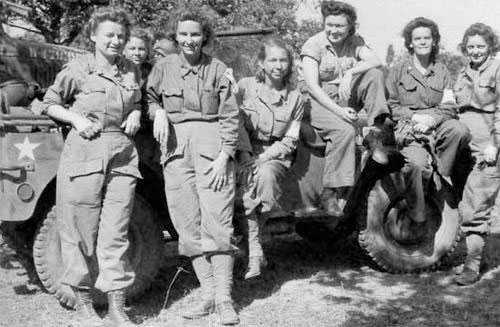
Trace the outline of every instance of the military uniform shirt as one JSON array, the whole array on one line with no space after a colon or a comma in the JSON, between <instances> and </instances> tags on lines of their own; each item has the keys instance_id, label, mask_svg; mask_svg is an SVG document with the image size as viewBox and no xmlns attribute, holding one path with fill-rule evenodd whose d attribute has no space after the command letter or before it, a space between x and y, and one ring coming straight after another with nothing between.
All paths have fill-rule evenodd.
<instances>
[{"instance_id":1,"label":"military uniform shirt","mask_svg":"<svg viewBox=\"0 0 500 327\"><path fill-rule=\"evenodd\" d=\"M386 87L389 94L388 101L394 120L398 121L401 120L410 119L414 113L427 114L433 117L436 124L440 123L455 116L454 101L452 92L451 79L448 69L441 63L432 63L423 75L415 66L412 58L409 58L391 68L386 83Z\"/></svg>"},{"instance_id":2,"label":"military uniform shirt","mask_svg":"<svg viewBox=\"0 0 500 327\"><path fill-rule=\"evenodd\" d=\"M173 125L187 121L213 121L218 120L220 124L220 132L222 140L222 150L230 156L234 156L238 135L239 113L236 101L231 89L231 77L226 66L216 58L203 54L199 65L193 68L189 65L182 55L176 54L171 54L157 62L154 66L148 79L147 86L149 114L152 118L157 110L165 110L168 118Z\"/></svg>"},{"instance_id":3,"label":"military uniform shirt","mask_svg":"<svg viewBox=\"0 0 500 327\"><path fill-rule=\"evenodd\" d=\"M300 93L294 90L284 89L283 91L271 90L266 87L263 83L257 81L255 77L241 79L238 85L237 99L241 110L244 128L244 132L248 133L249 141L255 155L264 154L268 160L277 159L287 159L295 149L299 138L300 126L303 114L303 101Z\"/></svg>"},{"instance_id":4,"label":"military uniform shirt","mask_svg":"<svg viewBox=\"0 0 500 327\"><path fill-rule=\"evenodd\" d=\"M131 111L141 109L140 73L137 67L130 61L122 57L117 57L116 66L117 70L113 73L104 70L97 64L94 54L88 54L77 58L67 64L57 76L53 85L49 87L44 98L43 106L40 111L44 114L51 105L69 105L72 112L78 113L99 124L103 131L112 130L121 131L121 125L126 119Z\"/></svg>"}]
</instances>

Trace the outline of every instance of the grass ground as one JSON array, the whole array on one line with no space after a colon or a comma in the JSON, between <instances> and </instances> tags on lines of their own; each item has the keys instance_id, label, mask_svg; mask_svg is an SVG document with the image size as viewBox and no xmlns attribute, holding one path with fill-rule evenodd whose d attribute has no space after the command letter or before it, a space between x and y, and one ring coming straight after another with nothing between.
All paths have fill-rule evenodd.
<instances>
[{"instance_id":1,"label":"grass ground","mask_svg":"<svg viewBox=\"0 0 500 327\"><path fill-rule=\"evenodd\" d=\"M312 326L371 327L402 326L409 327L440 326L500 326L500 312L497 307L500 302L500 268L491 268L499 263L497 252L500 242L497 238L489 242L488 261L490 266L480 282L471 287L458 287L453 284L453 273L449 270L453 264L458 264L463 256L463 245L459 248L456 255L445 262L442 269L432 273L393 275L377 270L358 248L354 238L328 249L319 249L295 236L275 238L265 249L271 264L261 279L251 282L241 280L244 269L242 261L237 264L234 296L241 319L241 326L282 326L299 327ZM16 327L43 326L72 326L73 312L62 307L38 285L28 262L22 260L6 247L1 247L0 255L0 326ZM200 320L188 321L180 318L181 311L196 302L200 292L193 273L181 273L173 287L166 309L162 310L167 288L182 261L171 258L164 265L149 291L130 305L129 313L140 326L218 326L216 314Z\"/></svg>"}]
</instances>

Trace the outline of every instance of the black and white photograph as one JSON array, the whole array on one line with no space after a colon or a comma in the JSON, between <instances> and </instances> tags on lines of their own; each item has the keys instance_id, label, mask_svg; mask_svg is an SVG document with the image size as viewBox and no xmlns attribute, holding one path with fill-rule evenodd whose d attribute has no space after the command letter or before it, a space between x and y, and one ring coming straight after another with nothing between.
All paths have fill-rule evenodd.
<instances>
[{"instance_id":1,"label":"black and white photograph","mask_svg":"<svg viewBox=\"0 0 500 327\"><path fill-rule=\"evenodd\" d=\"M260 327L500 327L500 1L491 0L0 0L0 327L205 327L227 326Z\"/></svg>"}]
</instances>

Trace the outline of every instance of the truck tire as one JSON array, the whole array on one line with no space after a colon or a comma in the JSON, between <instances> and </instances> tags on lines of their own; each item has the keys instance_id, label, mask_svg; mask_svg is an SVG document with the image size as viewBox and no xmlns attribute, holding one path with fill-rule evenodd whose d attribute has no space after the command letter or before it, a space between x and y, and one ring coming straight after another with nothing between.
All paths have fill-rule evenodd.
<instances>
[{"instance_id":1,"label":"truck tire","mask_svg":"<svg viewBox=\"0 0 500 327\"><path fill-rule=\"evenodd\" d=\"M131 299L143 293L150 285L158 271L163 257L163 244L161 230L157 224L157 218L154 210L141 196L136 195L135 204L129 229L129 238L130 244L128 255L136 275L134 283L127 290L127 297ZM34 263L40 280L48 292L54 295L62 305L73 308L76 303L75 295L68 285L61 284L59 280L63 272L60 238L56 228L56 208L54 205L48 212L36 235L33 250ZM93 290L94 303L98 306L105 305L107 301L103 293L97 290ZM91 273L97 273L97 263L91 263Z\"/></svg>"},{"instance_id":2,"label":"truck tire","mask_svg":"<svg viewBox=\"0 0 500 327\"><path fill-rule=\"evenodd\" d=\"M358 241L360 245L380 268L393 273L408 273L429 270L436 268L444 257L450 255L455 249L461 237L459 216L456 202L453 198L452 194L446 185L439 192L435 190L426 194L426 223L414 223L412 219L405 215L407 211L407 203L404 194L404 179L401 173L397 172L385 176L377 182L368 194L361 215L360 231L358 235Z\"/></svg>"}]
</instances>

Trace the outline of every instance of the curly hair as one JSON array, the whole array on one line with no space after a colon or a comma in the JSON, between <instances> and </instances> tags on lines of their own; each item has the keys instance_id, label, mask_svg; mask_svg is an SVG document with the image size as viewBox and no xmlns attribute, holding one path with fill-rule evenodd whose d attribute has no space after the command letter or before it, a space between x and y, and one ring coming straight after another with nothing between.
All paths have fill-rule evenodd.
<instances>
[{"instance_id":1,"label":"curly hair","mask_svg":"<svg viewBox=\"0 0 500 327\"><path fill-rule=\"evenodd\" d=\"M414 30L420 27L424 27L430 29L433 41L430 57L431 61L435 61L436 58L439 52L439 45L441 37L437 24L433 21L429 19L422 17L417 17L409 22L404 28L401 35L404 39L404 45L411 55L415 52L411 45L412 41L412 34Z\"/></svg>"},{"instance_id":2,"label":"curly hair","mask_svg":"<svg viewBox=\"0 0 500 327\"><path fill-rule=\"evenodd\" d=\"M357 16L356 9L351 5L344 2L337 1L331 0L325 0L321 2L321 13L324 21L327 17L332 15L336 16L340 15L344 15L346 18L350 27L348 37L353 36L356 32Z\"/></svg>"},{"instance_id":3,"label":"curly hair","mask_svg":"<svg viewBox=\"0 0 500 327\"><path fill-rule=\"evenodd\" d=\"M491 27L485 24L481 23L474 23L466 29L462 41L459 45L461 52L465 55L467 55L467 51L466 47L467 47L468 38L474 36L478 35L482 37L488 45L490 50L490 54L495 53L500 50L499 39L497 35Z\"/></svg>"},{"instance_id":4,"label":"curly hair","mask_svg":"<svg viewBox=\"0 0 500 327\"><path fill-rule=\"evenodd\" d=\"M126 36L126 40L128 40L132 23L132 19L130 18L128 13L123 8L117 7L110 7L102 7L95 10L86 26L86 33L89 38L92 34L96 32L100 24L107 21L113 22L121 25L125 28Z\"/></svg>"},{"instance_id":5,"label":"curly hair","mask_svg":"<svg viewBox=\"0 0 500 327\"><path fill-rule=\"evenodd\" d=\"M289 83L293 72L293 68L294 58L293 52L289 46L282 40L278 38L274 37L268 37L261 41L259 49L257 56L258 60L264 61L266 57L266 49L271 47L275 47L283 49L286 51L289 64L288 71L284 76L283 81L285 85ZM255 75L256 79L260 82L264 82L265 78L265 74L263 69L259 69Z\"/></svg>"},{"instance_id":6,"label":"curly hair","mask_svg":"<svg viewBox=\"0 0 500 327\"><path fill-rule=\"evenodd\" d=\"M177 44L176 37L176 33L179 22L189 21L193 21L198 22L201 26L205 38L201 46L204 47L212 41L215 37L215 33L212 27L213 25L212 21L198 10L194 9L190 9L188 10L183 10L176 14L172 15L173 19L169 21L169 27L167 35L167 38L174 40Z\"/></svg>"}]
</instances>

